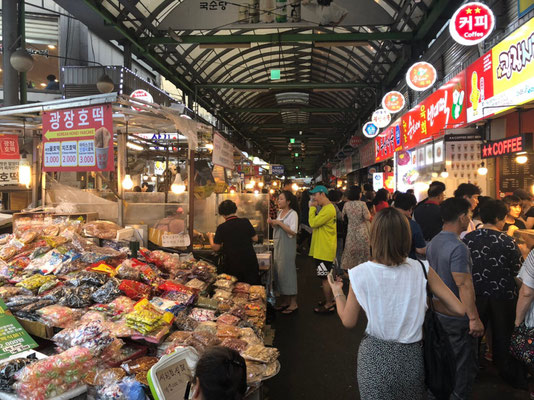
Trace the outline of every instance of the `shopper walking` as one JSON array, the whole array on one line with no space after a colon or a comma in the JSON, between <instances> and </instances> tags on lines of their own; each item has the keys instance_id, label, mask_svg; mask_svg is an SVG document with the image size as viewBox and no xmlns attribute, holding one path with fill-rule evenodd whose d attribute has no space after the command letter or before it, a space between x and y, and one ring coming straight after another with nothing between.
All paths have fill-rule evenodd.
<instances>
[{"instance_id":1,"label":"shopper walking","mask_svg":"<svg viewBox=\"0 0 534 400\"><path fill-rule=\"evenodd\" d=\"M425 240L428 242L441 231L443 224L439 205L444 201L446 186L441 182L435 181L430 184L427 194L428 194L428 198L422 202L418 204L414 210L414 218L418 223L422 229Z\"/></svg>"},{"instance_id":2,"label":"shopper walking","mask_svg":"<svg viewBox=\"0 0 534 400\"><path fill-rule=\"evenodd\" d=\"M481 228L466 235L464 240L470 251L473 264L472 270L477 309L484 326L491 328L493 359L503 379L513 386L525 388L526 384L525 372L521 364L509 354L510 339L514 325L514 320L517 297L517 289L515 278L522 264L522 256L514 240L502 231L508 210L503 201L491 200L486 202L480 210L480 216L484 224Z\"/></svg>"},{"instance_id":3,"label":"shopper walking","mask_svg":"<svg viewBox=\"0 0 534 400\"><path fill-rule=\"evenodd\" d=\"M253 247L253 242L258 242L258 236L250 222L247 218L238 218L236 214L238 210L236 204L230 200L225 200L219 206L218 210L220 215L225 218L225 222L218 226L215 234L209 232L207 235L211 246L214 251L218 251L222 250L223 257L220 268L219 273L226 273L237 277L239 281L255 285L260 283L259 276L259 267L257 257Z\"/></svg>"},{"instance_id":4,"label":"shopper walking","mask_svg":"<svg viewBox=\"0 0 534 400\"><path fill-rule=\"evenodd\" d=\"M317 267L317 275L322 281L322 285L324 300L313 310L317 313L327 313L335 311L335 303L330 286L326 278L327 273L332 269L332 265L336 255L337 240L336 219L336 212L335 208L327 197L328 191L325 186L319 185L309 192L314 197L310 200L309 217L309 225L313 230L309 256L314 258L315 263ZM317 213L317 206L321 206L321 210Z\"/></svg>"},{"instance_id":5,"label":"shopper walking","mask_svg":"<svg viewBox=\"0 0 534 400\"><path fill-rule=\"evenodd\" d=\"M438 318L448 335L456 360L456 378L455 387L451 398L460 400L469 399L478 368L478 338L484 334L484 327L479 317L475 301L475 295L471 272L471 257L467 247L460 239L460 234L466 230L470 221L469 212L472 206L470 202L460 197L446 199L441 205L441 215L444 222L442 231L434 237L427 247L427 258L430 264L443 281L466 308L467 316L455 317L438 314Z\"/></svg>"},{"instance_id":6,"label":"shopper walking","mask_svg":"<svg viewBox=\"0 0 534 400\"><path fill-rule=\"evenodd\" d=\"M473 184L469 183L461 183L458 187L454 193L454 197L458 198L462 198L468 201L470 205L470 217L469 224L467 228L460 236L462 238L468 233L476 229L475 224L472 219L472 214L478 205L479 201L479 197L481 193L481 189L477 186Z\"/></svg>"},{"instance_id":7,"label":"shopper walking","mask_svg":"<svg viewBox=\"0 0 534 400\"><path fill-rule=\"evenodd\" d=\"M370 213L365 203L360 201L361 189L357 186L351 186L347 192L347 196L348 200L345 204L342 213L343 219L347 218L347 233L342 257L341 266L344 270L348 270L360 264L369 260L370 256Z\"/></svg>"},{"instance_id":8,"label":"shopper walking","mask_svg":"<svg viewBox=\"0 0 534 400\"><path fill-rule=\"evenodd\" d=\"M343 283L341 279L334 280L329 274L329 282L335 296L338 314L344 326L350 329L356 325L362 308L368 320L365 336L360 344L357 361L357 375L360 398L364 400L417 400L425 398L424 368L422 344L423 324L427 305L426 280L422 269L428 270L428 281L431 291L441 301L436 303L437 309L441 312L460 317L465 314L465 308L429 265L407 257L411 246L411 234L409 224L405 216L394 208L387 208L376 214L371 229L371 245L373 252L371 261L366 262L349 271L350 284L348 298L343 294Z\"/></svg>"},{"instance_id":9,"label":"shopper walking","mask_svg":"<svg viewBox=\"0 0 534 400\"><path fill-rule=\"evenodd\" d=\"M417 254L424 256L426 253L426 243L424 239L422 231L419 225L412 217L413 210L417 203L416 197L412 194L404 193L398 193L395 200L394 207L407 217L409 222L412 236L411 247L409 254L409 257L413 259L417 259Z\"/></svg>"},{"instance_id":10,"label":"shopper walking","mask_svg":"<svg viewBox=\"0 0 534 400\"><path fill-rule=\"evenodd\" d=\"M296 236L298 228L298 207L297 200L294 194L288 191L283 191L278 198L278 206L279 210L277 218L273 220L269 218L268 222L273 228L274 250L274 274L275 288L280 295L278 310L285 314L290 314L298 309L297 298L297 285L296 256Z\"/></svg>"}]
</instances>

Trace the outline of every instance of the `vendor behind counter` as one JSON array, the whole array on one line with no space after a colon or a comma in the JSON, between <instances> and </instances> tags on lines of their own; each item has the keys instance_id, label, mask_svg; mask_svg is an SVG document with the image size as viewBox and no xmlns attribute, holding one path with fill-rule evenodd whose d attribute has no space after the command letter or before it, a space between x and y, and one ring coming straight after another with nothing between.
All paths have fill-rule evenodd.
<instances>
[{"instance_id":1,"label":"vendor behind counter","mask_svg":"<svg viewBox=\"0 0 534 400\"><path fill-rule=\"evenodd\" d=\"M259 267L256 254L253 247L253 242L258 241L258 236L248 218L241 218L237 217L237 206L232 200L225 200L219 205L218 212L225 218L225 222L218 226L215 234L211 233L207 235L211 246L213 250L218 251L222 250L222 261L218 272L236 276L239 281L255 285L260 284L259 273Z\"/></svg>"}]
</instances>

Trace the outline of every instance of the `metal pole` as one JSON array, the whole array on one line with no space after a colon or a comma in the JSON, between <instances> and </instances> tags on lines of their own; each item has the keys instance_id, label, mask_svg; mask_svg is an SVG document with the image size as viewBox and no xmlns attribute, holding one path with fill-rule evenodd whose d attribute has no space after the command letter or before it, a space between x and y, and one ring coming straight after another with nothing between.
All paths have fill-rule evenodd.
<instances>
[{"instance_id":1,"label":"metal pole","mask_svg":"<svg viewBox=\"0 0 534 400\"><path fill-rule=\"evenodd\" d=\"M117 171L117 183L118 193L120 198L118 204L118 225L123 226L124 212L124 189L122 185L122 181L124 178L126 171L126 160L127 154L126 150L127 136L124 132L118 131L118 139L117 164L118 162Z\"/></svg>"},{"instance_id":2,"label":"metal pole","mask_svg":"<svg viewBox=\"0 0 534 400\"><path fill-rule=\"evenodd\" d=\"M2 1L2 30L3 64L3 89L4 95L3 106L19 105L18 88L19 77L18 73L11 65L10 60L11 56L15 49L12 49L17 39L17 5L18 1Z\"/></svg>"},{"instance_id":3,"label":"metal pole","mask_svg":"<svg viewBox=\"0 0 534 400\"><path fill-rule=\"evenodd\" d=\"M192 251L193 236L194 230L194 182L195 160L195 151L191 149L189 151L189 164L188 183L189 205L189 227L188 225L189 236L191 240L190 251Z\"/></svg>"},{"instance_id":4,"label":"metal pole","mask_svg":"<svg viewBox=\"0 0 534 400\"><path fill-rule=\"evenodd\" d=\"M39 194L38 192L39 184L39 173L40 169L39 160L39 139L37 136L36 131L33 131L32 144L33 148L32 155L32 202L35 208L37 204Z\"/></svg>"},{"instance_id":5,"label":"metal pole","mask_svg":"<svg viewBox=\"0 0 534 400\"><path fill-rule=\"evenodd\" d=\"M20 36L20 47L25 48L25 4L23 0L18 0L18 33ZM27 87L26 78L27 74L24 72L20 72L20 104L27 104Z\"/></svg>"}]
</instances>

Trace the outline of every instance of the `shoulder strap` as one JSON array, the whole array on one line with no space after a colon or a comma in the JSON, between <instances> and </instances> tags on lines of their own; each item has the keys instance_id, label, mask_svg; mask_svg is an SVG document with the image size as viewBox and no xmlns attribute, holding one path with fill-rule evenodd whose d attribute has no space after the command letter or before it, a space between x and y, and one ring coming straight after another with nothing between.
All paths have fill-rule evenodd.
<instances>
[{"instance_id":1,"label":"shoulder strap","mask_svg":"<svg viewBox=\"0 0 534 400\"><path fill-rule=\"evenodd\" d=\"M430 289L428 281L428 277L424 263L420 260L418 259L417 261L419 262L423 270L424 275L426 280L426 289L429 306L433 311L434 309L432 298L432 293Z\"/></svg>"}]
</instances>

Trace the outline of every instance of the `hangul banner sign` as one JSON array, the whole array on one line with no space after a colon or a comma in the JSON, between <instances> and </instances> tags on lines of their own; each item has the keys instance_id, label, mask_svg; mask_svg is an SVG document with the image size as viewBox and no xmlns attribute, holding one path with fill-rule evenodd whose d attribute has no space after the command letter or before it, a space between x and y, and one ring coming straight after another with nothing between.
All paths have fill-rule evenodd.
<instances>
[{"instance_id":1,"label":"hangul banner sign","mask_svg":"<svg viewBox=\"0 0 534 400\"><path fill-rule=\"evenodd\" d=\"M18 141L18 136L16 135L0 134L0 160L19 160L20 158L19 148Z\"/></svg>"},{"instance_id":2,"label":"hangul banner sign","mask_svg":"<svg viewBox=\"0 0 534 400\"><path fill-rule=\"evenodd\" d=\"M400 123L397 122L392 126L388 128L381 134L375 138L375 161L378 162L392 158L394 155L395 151L402 149L401 130Z\"/></svg>"},{"instance_id":3,"label":"hangul banner sign","mask_svg":"<svg viewBox=\"0 0 534 400\"><path fill-rule=\"evenodd\" d=\"M472 123L492 114L493 112L486 108L486 102L493 97L494 92L493 85L493 66L492 51L490 50L467 68L467 75L466 79L467 83L467 122Z\"/></svg>"},{"instance_id":4,"label":"hangul banner sign","mask_svg":"<svg viewBox=\"0 0 534 400\"><path fill-rule=\"evenodd\" d=\"M375 142L376 141L373 140L369 141L364 145L359 148L360 156L361 167L364 168L369 166L375 164L376 155L375 154Z\"/></svg>"},{"instance_id":5,"label":"hangul banner sign","mask_svg":"<svg viewBox=\"0 0 534 400\"><path fill-rule=\"evenodd\" d=\"M19 185L19 170L20 160L0 160L0 186L11 185Z\"/></svg>"},{"instance_id":6,"label":"hangul banner sign","mask_svg":"<svg viewBox=\"0 0 534 400\"><path fill-rule=\"evenodd\" d=\"M402 116L401 121L402 145L404 149L409 149L417 146L420 142L424 142L441 135L444 130L458 128L466 124L466 85L465 72L461 72L433 93L419 104Z\"/></svg>"},{"instance_id":7,"label":"hangul banner sign","mask_svg":"<svg viewBox=\"0 0 534 400\"><path fill-rule=\"evenodd\" d=\"M43 171L47 172L62 171L114 171L113 134L112 111L111 104L102 104L100 105L50 111L44 111L42 116L43 128Z\"/></svg>"},{"instance_id":8,"label":"hangul banner sign","mask_svg":"<svg viewBox=\"0 0 534 400\"><path fill-rule=\"evenodd\" d=\"M486 105L491 113L498 114L519 105L532 101L534 98L534 51L533 47L534 33L534 20L533 18L504 39L492 49L493 91L493 97L487 101Z\"/></svg>"}]
</instances>

